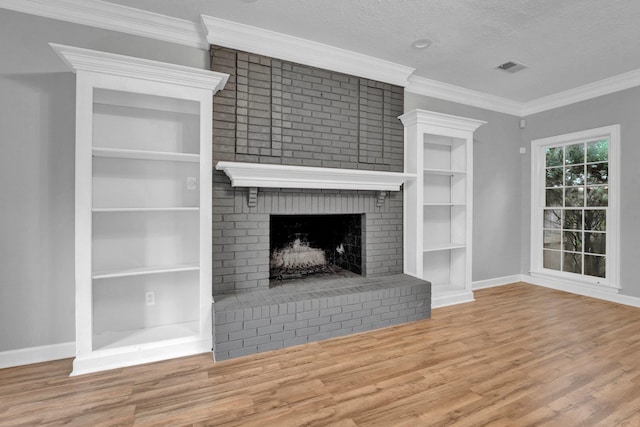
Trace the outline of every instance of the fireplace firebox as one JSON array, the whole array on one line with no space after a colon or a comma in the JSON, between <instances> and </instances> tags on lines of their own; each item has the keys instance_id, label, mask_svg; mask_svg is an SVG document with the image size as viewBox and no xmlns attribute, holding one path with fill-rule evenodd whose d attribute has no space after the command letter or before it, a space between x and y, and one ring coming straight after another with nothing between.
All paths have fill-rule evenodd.
<instances>
[{"instance_id":1,"label":"fireplace firebox","mask_svg":"<svg viewBox=\"0 0 640 427\"><path fill-rule=\"evenodd\" d=\"M362 261L363 238L362 227L364 214L329 214L325 215L270 215L270 279L269 286L273 287L288 282L320 277L347 277L361 275L363 270Z\"/></svg>"}]
</instances>

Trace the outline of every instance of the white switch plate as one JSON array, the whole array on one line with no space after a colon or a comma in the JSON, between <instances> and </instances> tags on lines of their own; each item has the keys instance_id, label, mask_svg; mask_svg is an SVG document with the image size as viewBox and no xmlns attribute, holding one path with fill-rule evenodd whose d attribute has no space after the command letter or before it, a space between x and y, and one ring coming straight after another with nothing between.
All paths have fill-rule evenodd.
<instances>
[{"instance_id":1,"label":"white switch plate","mask_svg":"<svg viewBox=\"0 0 640 427\"><path fill-rule=\"evenodd\" d=\"M520 147L520 154L526 154L526 147Z\"/></svg>"},{"instance_id":2,"label":"white switch plate","mask_svg":"<svg viewBox=\"0 0 640 427\"><path fill-rule=\"evenodd\" d=\"M151 291L149 291L145 293L145 302L147 306L150 306L155 305L155 292Z\"/></svg>"}]
</instances>

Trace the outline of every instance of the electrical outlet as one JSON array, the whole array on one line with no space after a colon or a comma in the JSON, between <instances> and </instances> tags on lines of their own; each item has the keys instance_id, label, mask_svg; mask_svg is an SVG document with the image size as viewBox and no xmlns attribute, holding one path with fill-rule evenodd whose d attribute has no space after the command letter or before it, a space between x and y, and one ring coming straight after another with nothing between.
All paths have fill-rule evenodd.
<instances>
[{"instance_id":1,"label":"electrical outlet","mask_svg":"<svg viewBox=\"0 0 640 427\"><path fill-rule=\"evenodd\" d=\"M197 178L195 177L189 176L191 177L187 177L186 182L186 186L187 190L193 191L197 189Z\"/></svg>"},{"instance_id":2,"label":"electrical outlet","mask_svg":"<svg viewBox=\"0 0 640 427\"><path fill-rule=\"evenodd\" d=\"M147 306L150 306L155 305L155 292L151 291L149 291L145 293L145 302Z\"/></svg>"}]
</instances>

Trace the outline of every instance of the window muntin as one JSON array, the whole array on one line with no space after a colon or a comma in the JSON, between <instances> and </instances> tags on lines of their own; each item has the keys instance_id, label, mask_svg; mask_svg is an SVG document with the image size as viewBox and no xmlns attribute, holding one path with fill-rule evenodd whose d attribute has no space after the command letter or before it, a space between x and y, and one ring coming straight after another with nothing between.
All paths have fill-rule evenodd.
<instances>
[{"instance_id":1,"label":"window muntin","mask_svg":"<svg viewBox=\"0 0 640 427\"><path fill-rule=\"evenodd\" d=\"M608 202L608 166L609 138L596 140L545 147L545 207L543 215L543 268L571 273L606 278L606 218Z\"/></svg>"},{"instance_id":2,"label":"window muntin","mask_svg":"<svg viewBox=\"0 0 640 427\"><path fill-rule=\"evenodd\" d=\"M619 137L619 125L601 128L532 141L532 174L531 273L547 275L572 282L617 288L618 256L618 176L613 172L617 172Z\"/></svg>"}]
</instances>

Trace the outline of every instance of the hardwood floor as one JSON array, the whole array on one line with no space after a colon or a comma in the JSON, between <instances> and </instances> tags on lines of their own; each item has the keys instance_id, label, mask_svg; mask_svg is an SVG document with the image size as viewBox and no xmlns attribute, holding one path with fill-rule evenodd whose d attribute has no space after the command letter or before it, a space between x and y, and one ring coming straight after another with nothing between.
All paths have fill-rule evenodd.
<instances>
[{"instance_id":1,"label":"hardwood floor","mask_svg":"<svg viewBox=\"0 0 640 427\"><path fill-rule=\"evenodd\" d=\"M70 378L71 359L0 370L0 425L154 425L279 426L318 425L349 426L530 426L640 425L640 309L619 305L521 283L477 291L476 302L433 310L432 319L213 364L210 354Z\"/></svg>"}]
</instances>

